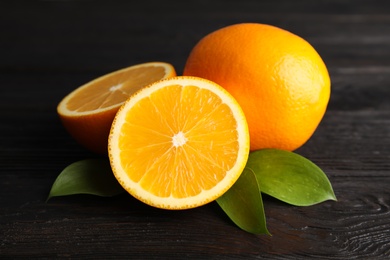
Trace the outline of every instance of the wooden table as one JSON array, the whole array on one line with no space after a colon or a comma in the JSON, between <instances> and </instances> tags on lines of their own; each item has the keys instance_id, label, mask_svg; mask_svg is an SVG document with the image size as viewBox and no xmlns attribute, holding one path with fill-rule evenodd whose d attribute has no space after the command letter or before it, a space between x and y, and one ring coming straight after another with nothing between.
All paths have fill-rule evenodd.
<instances>
[{"instance_id":1,"label":"wooden table","mask_svg":"<svg viewBox=\"0 0 390 260\"><path fill-rule=\"evenodd\" d=\"M0 8L0 258L76 258L107 259L111 258L216 259L303 259L308 258L331 259L386 259L390 254L390 1L382 0L283 1L279 0L265 1L175 1L168 0L151 2L79 1L2 1ZM256 22L273 24L291 31L307 39L318 51L329 68L332 81L332 94L327 113L314 136L296 152L310 159L325 171L333 185L338 202L331 201L308 207L294 207L266 197L264 201L268 225L272 236L249 234L236 227L215 203L185 211L168 211L151 208L126 195L109 198L80 195L57 198L45 202L52 183L65 166L79 160L96 157L76 144L63 128L56 113L56 104L70 91L92 79L109 72L131 65L154 60L171 62L181 74L188 53L197 41L206 34L223 26L242 22Z\"/></svg>"}]
</instances>

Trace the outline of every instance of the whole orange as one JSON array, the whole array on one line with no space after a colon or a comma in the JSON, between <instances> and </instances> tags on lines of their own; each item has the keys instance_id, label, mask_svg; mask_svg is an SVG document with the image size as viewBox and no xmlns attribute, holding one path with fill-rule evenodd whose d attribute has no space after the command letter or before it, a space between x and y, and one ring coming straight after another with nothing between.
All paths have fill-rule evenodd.
<instances>
[{"instance_id":1,"label":"whole orange","mask_svg":"<svg viewBox=\"0 0 390 260\"><path fill-rule=\"evenodd\" d=\"M207 35L198 42L192 50L186 62L183 74L205 78L215 82L223 87L234 96L242 108L248 121L251 141L251 151L265 148L274 148L292 151L303 145L312 135L318 126L325 113L330 96L330 78L326 66L317 51L304 39L286 30L270 25L254 23L243 23L228 26L215 31Z\"/></svg>"}]
</instances>

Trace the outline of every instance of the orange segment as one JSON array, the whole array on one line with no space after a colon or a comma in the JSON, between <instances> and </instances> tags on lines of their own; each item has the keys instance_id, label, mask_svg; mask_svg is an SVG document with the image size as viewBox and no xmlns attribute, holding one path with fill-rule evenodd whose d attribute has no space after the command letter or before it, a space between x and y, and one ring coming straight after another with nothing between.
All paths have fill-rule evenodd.
<instances>
[{"instance_id":1,"label":"orange segment","mask_svg":"<svg viewBox=\"0 0 390 260\"><path fill-rule=\"evenodd\" d=\"M246 163L249 152L249 133L247 123L241 108L233 97L225 90L214 82L199 78L182 76L159 81L141 90L134 95L121 107L114 120L109 138L109 156L114 174L123 187L133 196L150 205L161 208L172 209L181 209L190 208L202 205L216 199L231 187L240 175Z\"/></svg>"},{"instance_id":2,"label":"orange segment","mask_svg":"<svg viewBox=\"0 0 390 260\"><path fill-rule=\"evenodd\" d=\"M90 150L102 154L107 154L107 144L109 131L114 117L119 108L130 96L141 88L154 82L163 79L176 76L175 70L170 64L162 62L150 62L132 66L116 71L98 78L76 89L63 99L58 106L57 111L65 127L72 136L80 143Z\"/></svg>"}]
</instances>

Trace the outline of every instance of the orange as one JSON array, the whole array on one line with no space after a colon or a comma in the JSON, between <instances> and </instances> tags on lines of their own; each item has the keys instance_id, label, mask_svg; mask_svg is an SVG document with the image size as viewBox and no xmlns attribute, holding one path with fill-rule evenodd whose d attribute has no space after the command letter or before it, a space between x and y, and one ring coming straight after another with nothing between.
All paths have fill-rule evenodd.
<instances>
[{"instance_id":1,"label":"orange","mask_svg":"<svg viewBox=\"0 0 390 260\"><path fill-rule=\"evenodd\" d=\"M242 23L228 26L215 31L201 39L192 50L186 62L183 74L201 77L214 81L230 92L236 99L243 109L248 121L251 141L251 150L256 150L264 148L275 148L293 151L303 145L313 134L323 117L326 110L330 95L330 78L325 64L314 48L306 41L300 37L290 32L270 25L254 23Z\"/></svg>"},{"instance_id":2,"label":"orange","mask_svg":"<svg viewBox=\"0 0 390 260\"><path fill-rule=\"evenodd\" d=\"M108 137L110 128L115 115L119 108L129 96L141 88L149 84L162 79L176 76L176 72L171 64L160 62L150 62L132 66L104 75L81 86L66 96L58 105L57 111L62 122L66 129L78 142L91 151L101 154L107 154Z\"/></svg>"},{"instance_id":3,"label":"orange","mask_svg":"<svg viewBox=\"0 0 390 260\"><path fill-rule=\"evenodd\" d=\"M203 205L216 199L230 188L241 174L247 161L249 152L249 131L243 111L235 99L225 90L213 82L201 78L181 76L159 81L144 88L129 98L118 112L114 120L109 137L109 156L112 170L118 181L131 195L149 205L160 208L169 209L186 209Z\"/></svg>"}]
</instances>

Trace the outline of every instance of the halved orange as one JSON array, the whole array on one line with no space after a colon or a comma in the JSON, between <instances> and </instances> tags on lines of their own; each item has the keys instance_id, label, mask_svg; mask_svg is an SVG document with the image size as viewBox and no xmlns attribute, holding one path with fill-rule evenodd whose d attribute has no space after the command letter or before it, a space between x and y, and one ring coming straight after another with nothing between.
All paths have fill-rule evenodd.
<instances>
[{"instance_id":1,"label":"halved orange","mask_svg":"<svg viewBox=\"0 0 390 260\"><path fill-rule=\"evenodd\" d=\"M91 151L101 154L107 154L108 137L112 122L120 106L135 92L145 86L159 80L171 77L176 76L175 68L170 64L162 62L150 62L131 66L105 75L91 81L81 86L66 96L58 105L57 111L63 124L69 133L81 144Z\"/></svg>"},{"instance_id":2,"label":"halved orange","mask_svg":"<svg viewBox=\"0 0 390 260\"><path fill-rule=\"evenodd\" d=\"M144 88L128 99L118 112L114 120L109 137L108 152L113 173L119 182L131 195L145 203L155 207L167 209L186 209L203 205L216 199L229 189L240 176L247 162L249 151L249 133L247 123L243 111L234 98L220 86L213 82L201 78L185 76L180 76L156 82Z\"/></svg>"}]
</instances>

